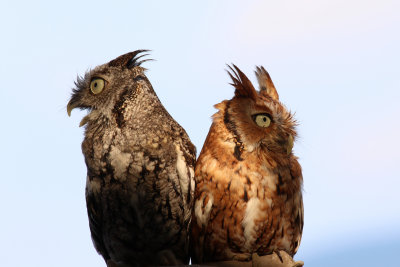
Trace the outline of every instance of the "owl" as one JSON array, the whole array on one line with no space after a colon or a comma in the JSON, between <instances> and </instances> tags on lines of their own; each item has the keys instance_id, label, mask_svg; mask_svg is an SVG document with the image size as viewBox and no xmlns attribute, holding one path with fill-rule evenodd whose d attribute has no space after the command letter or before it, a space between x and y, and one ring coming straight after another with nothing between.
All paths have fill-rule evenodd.
<instances>
[{"instance_id":1,"label":"owl","mask_svg":"<svg viewBox=\"0 0 400 267\"><path fill-rule=\"evenodd\" d=\"M191 235L191 247L192 263L226 261L250 261L253 253L262 256L281 251L287 252L291 256L295 255L300 243L303 225L302 180L301 167L292 152L293 143L296 137L296 123L292 115L279 100L279 96L269 75L263 67L257 67L256 74L259 85L259 92L255 89L247 77L240 69L233 65L228 72L233 82L235 94L231 100L226 100L216 105L218 112L213 115L213 122L195 167L196 190Z\"/></svg>"},{"instance_id":2,"label":"owl","mask_svg":"<svg viewBox=\"0 0 400 267\"><path fill-rule=\"evenodd\" d=\"M138 61L146 50L137 50L123 55L86 73L84 77L79 76L67 107L68 116L74 108L86 109L88 113L81 121L80 126L85 126L85 135L82 145L82 150L87 168L86 195L87 210L92 240L97 251L102 255L108 266L143 266L188 264L189 260L189 242L191 219L194 197L194 170L196 151L186 132L170 115L162 105L145 74L145 69L141 65L145 60Z\"/></svg>"}]
</instances>

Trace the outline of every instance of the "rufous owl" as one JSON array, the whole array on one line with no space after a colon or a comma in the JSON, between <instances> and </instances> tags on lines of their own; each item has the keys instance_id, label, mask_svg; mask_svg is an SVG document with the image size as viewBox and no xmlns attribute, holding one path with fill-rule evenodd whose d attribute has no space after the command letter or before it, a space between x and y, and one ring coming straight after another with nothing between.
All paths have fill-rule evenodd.
<instances>
[{"instance_id":1,"label":"rufous owl","mask_svg":"<svg viewBox=\"0 0 400 267\"><path fill-rule=\"evenodd\" d=\"M238 261L249 261L253 253L263 256L278 251L285 251L292 256L297 252L301 240L303 225L302 172L296 156L291 152L296 136L296 122L291 114L279 100L279 96L269 75L263 67L257 67L256 74L259 85L259 92L255 89L251 82L239 68L233 65L228 72L233 82L235 94L231 100L226 100L214 106L219 110L213 117L213 121L207 137L196 164L195 171L196 188L191 237L191 254L193 263L198 263L233 260Z\"/></svg>"}]
</instances>

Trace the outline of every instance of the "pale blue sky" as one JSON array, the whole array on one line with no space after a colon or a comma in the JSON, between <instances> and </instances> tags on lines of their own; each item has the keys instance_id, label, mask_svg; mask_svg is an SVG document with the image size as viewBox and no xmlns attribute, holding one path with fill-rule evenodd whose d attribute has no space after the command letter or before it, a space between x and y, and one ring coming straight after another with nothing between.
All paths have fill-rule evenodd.
<instances>
[{"instance_id":1,"label":"pale blue sky","mask_svg":"<svg viewBox=\"0 0 400 267\"><path fill-rule=\"evenodd\" d=\"M304 180L305 226L302 243L296 258L306 261L307 266L400 266L396 261L400 247L400 176L399 171L400 101L400 2L395 0L367 1L356 0L240 1L127 1L70 1L61 3L56 1L4 1L0 1L0 88L1 148L0 209L2 213L0 223L0 245L1 265L22 267L105 266L92 245L88 226L84 196L86 169L80 147L84 132L78 125L85 112L74 111L69 119L65 110L76 76L97 65L102 64L124 53L141 48L152 49L153 62L147 62L148 76L165 107L186 130L199 151L208 132L215 104L232 97L233 92L224 69L226 63L235 63L254 81L254 65L263 65L270 73L284 104L297 114L300 138L294 148L302 163Z\"/></svg>"}]
</instances>

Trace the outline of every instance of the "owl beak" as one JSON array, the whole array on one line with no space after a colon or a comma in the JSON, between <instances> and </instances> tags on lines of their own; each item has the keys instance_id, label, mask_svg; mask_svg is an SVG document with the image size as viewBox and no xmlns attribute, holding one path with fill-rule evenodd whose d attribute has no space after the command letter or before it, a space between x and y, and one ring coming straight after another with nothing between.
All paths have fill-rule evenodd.
<instances>
[{"instance_id":1,"label":"owl beak","mask_svg":"<svg viewBox=\"0 0 400 267\"><path fill-rule=\"evenodd\" d=\"M68 116L71 116L71 112L75 107L72 103L71 105L71 101L70 101L67 106L67 112Z\"/></svg>"},{"instance_id":2,"label":"owl beak","mask_svg":"<svg viewBox=\"0 0 400 267\"><path fill-rule=\"evenodd\" d=\"M89 115L88 115L84 117L81 121L79 125L79 127L81 127L87 124L89 120Z\"/></svg>"},{"instance_id":3,"label":"owl beak","mask_svg":"<svg viewBox=\"0 0 400 267\"><path fill-rule=\"evenodd\" d=\"M291 155L289 154L293 151L292 150L294 144L294 140L292 135L289 135L287 143L287 155Z\"/></svg>"},{"instance_id":4,"label":"owl beak","mask_svg":"<svg viewBox=\"0 0 400 267\"><path fill-rule=\"evenodd\" d=\"M70 102L72 101L70 101L67 106L67 110L68 116L70 116L73 109L77 107L79 105L72 103ZM79 125L79 127L81 127L85 125L89 120L89 116L88 115L84 117L81 121Z\"/></svg>"}]
</instances>

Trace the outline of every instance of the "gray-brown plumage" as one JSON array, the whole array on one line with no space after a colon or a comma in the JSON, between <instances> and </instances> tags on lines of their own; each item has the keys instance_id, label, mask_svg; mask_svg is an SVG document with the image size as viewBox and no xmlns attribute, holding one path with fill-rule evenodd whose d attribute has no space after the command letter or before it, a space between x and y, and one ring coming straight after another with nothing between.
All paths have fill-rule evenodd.
<instances>
[{"instance_id":1,"label":"gray-brown plumage","mask_svg":"<svg viewBox=\"0 0 400 267\"><path fill-rule=\"evenodd\" d=\"M184 129L171 117L160 102L145 74L145 70L140 64L146 60L138 61L143 56L136 56L147 50L138 50L121 56L86 73L84 77L78 79L67 109L69 115L74 108L87 109L89 114L82 119L81 124L86 126L82 149L87 167L86 202L92 239L96 249L102 255L108 266L138 266L187 264L189 260L188 247L188 240L193 200L194 180L195 149Z\"/></svg>"}]
</instances>

